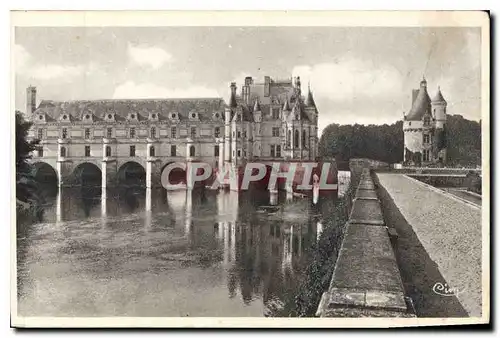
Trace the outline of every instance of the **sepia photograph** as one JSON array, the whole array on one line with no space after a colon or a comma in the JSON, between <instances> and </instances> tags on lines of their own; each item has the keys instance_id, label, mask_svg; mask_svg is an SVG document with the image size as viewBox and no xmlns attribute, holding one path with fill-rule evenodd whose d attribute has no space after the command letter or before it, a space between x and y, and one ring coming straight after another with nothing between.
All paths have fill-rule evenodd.
<instances>
[{"instance_id":1,"label":"sepia photograph","mask_svg":"<svg viewBox=\"0 0 500 338\"><path fill-rule=\"evenodd\" d=\"M11 326L20 327L378 327L432 325L487 324L490 320L490 22L487 11L372 12L101 12L15 11L11 13L11 118L13 127L11 153L15 159L11 233Z\"/></svg>"}]
</instances>

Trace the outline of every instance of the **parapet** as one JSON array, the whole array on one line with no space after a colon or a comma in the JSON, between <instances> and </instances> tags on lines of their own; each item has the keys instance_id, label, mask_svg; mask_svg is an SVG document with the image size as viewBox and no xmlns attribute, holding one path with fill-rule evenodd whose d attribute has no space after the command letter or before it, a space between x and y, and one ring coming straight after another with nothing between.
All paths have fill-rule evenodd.
<instances>
[{"instance_id":1,"label":"parapet","mask_svg":"<svg viewBox=\"0 0 500 338\"><path fill-rule=\"evenodd\" d=\"M377 195L376 188L368 168L362 168L359 183L350 215L329 288L322 296L316 315L322 317L415 317L411 300L405 294L400 273L387 228L384 221L381 205Z\"/></svg>"}]
</instances>

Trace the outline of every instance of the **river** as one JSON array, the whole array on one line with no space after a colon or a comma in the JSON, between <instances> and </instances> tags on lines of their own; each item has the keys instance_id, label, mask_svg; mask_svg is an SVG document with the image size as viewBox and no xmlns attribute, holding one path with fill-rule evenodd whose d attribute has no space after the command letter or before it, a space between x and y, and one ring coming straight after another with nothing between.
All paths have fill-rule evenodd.
<instances>
[{"instance_id":1,"label":"river","mask_svg":"<svg viewBox=\"0 0 500 338\"><path fill-rule=\"evenodd\" d=\"M242 193L202 190L167 192L163 190L127 189L113 193L99 189L65 188L56 192L56 196L48 199L41 221L30 225L18 237L18 313L22 316L154 316L264 316L268 304L292 295L299 282L307 260L307 247L320 235L322 218L327 217L335 198L322 196L316 206L309 197L288 199L281 193L276 200L266 192L246 192Z\"/></svg>"}]
</instances>

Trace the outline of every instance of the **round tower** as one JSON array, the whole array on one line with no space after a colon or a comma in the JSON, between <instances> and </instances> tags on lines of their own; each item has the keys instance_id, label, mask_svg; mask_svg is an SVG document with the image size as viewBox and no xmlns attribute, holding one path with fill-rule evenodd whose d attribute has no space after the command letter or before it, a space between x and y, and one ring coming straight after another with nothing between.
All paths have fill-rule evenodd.
<instances>
[{"instance_id":1,"label":"round tower","mask_svg":"<svg viewBox=\"0 0 500 338\"><path fill-rule=\"evenodd\" d=\"M432 108L432 114L436 121L436 128L439 129L443 129L446 122L446 111L447 103L442 94L439 87L438 86L438 90L435 96L432 100L431 104Z\"/></svg>"}]
</instances>

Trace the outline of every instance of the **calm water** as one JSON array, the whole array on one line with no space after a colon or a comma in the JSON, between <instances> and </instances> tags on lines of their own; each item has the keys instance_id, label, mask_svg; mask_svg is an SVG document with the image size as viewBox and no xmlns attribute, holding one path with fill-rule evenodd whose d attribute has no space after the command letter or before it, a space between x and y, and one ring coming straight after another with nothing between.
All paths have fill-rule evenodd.
<instances>
[{"instance_id":1,"label":"calm water","mask_svg":"<svg viewBox=\"0 0 500 338\"><path fill-rule=\"evenodd\" d=\"M200 190L172 192L131 189L113 193L95 189L62 189L47 203L42 222L32 225L18 240L18 314L25 316L263 316L268 303L292 295L307 261L307 247L319 236L322 221L333 204L332 198L321 198L317 206L308 198L296 198L288 201L285 195L280 195L277 200L272 200L267 192L242 193L205 191Z\"/></svg>"}]
</instances>

